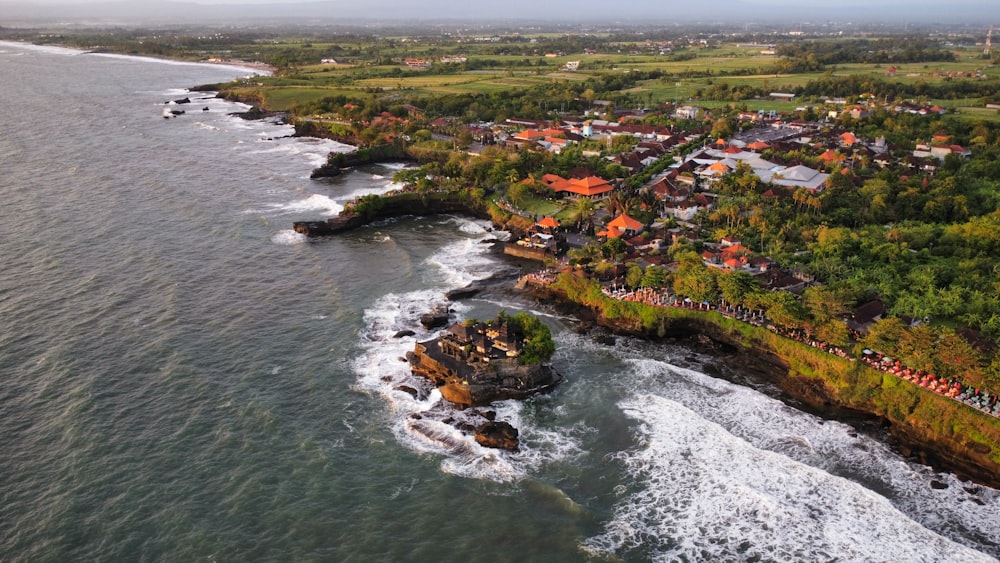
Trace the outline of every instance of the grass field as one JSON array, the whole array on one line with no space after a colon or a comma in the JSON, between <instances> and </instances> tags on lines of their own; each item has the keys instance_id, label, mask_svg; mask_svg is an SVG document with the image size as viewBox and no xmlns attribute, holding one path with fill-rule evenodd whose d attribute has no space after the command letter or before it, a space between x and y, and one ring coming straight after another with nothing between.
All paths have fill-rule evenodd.
<instances>
[{"instance_id":1,"label":"grass field","mask_svg":"<svg viewBox=\"0 0 1000 563\"><path fill-rule=\"evenodd\" d=\"M684 49L679 52L695 55L693 59L680 61L671 60L671 55L648 53L646 42L618 43L621 52L593 54L573 53L557 56L545 56L545 47L540 43L535 55L484 54L479 46L469 45L469 53L463 53L464 46L426 41L409 43L401 38L392 43L385 38L369 47L396 61L406 56L424 57L432 60L444 54L464 54L472 62L483 62L497 66L457 73L438 74L434 68L417 73L401 64L364 65L330 64L305 66L287 75L261 80L267 85L262 90L268 108L282 110L329 96L340 95L356 98L405 92L408 97L419 98L431 95L500 93L525 89L561 81L583 81L600 75L638 71L658 71L668 76L643 82L621 93L630 96L634 103L654 105L665 102L691 103L705 107L723 107L736 103L753 110L789 111L816 100L779 101L768 99L712 101L697 98L699 90L704 94L721 84L736 87L748 86L766 92L788 92L822 78L852 76L905 84L939 84L947 81L978 80L976 73L992 79L1000 79L1000 68L988 65L975 49L956 50L957 61L948 63L866 64L831 65L823 72L792 74L773 74L778 57L760 53L766 46L730 43L711 48ZM960 114L972 119L999 120L997 111L983 108L980 98L961 100L936 100L940 105L960 109ZM571 61L579 61L578 71L565 71L565 64ZM309 48L327 49L335 44L317 44ZM490 45L495 51L502 50L504 43ZM524 44L510 43L511 48L524 49ZM286 49L291 41L273 47Z\"/></svg>"}]
</instances>

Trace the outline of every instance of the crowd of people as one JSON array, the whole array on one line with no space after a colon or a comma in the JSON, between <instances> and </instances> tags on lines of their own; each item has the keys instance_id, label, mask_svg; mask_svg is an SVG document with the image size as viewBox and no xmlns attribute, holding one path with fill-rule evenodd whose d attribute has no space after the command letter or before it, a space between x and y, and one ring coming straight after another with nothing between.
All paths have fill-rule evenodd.
<instances>
[{"instance_id":1,"label":"crowd of people","mask_svg":"<svg viewBox=\"0 0 1000 563\"><path fill-rule=\"evenodd\" d=\"M858 359L840 347L812 339L803 329L782 327L769 323L764 311L726 304L718 305L707 302L697 302L677 296L662 288L632 288L613 286L602 286L602 293L613 299L626 302L636 302L658 307L672 307L717 312L725 316L765 328L783 337L795 340L853 362ZM880 353L865 349L859 359L869 367L893 375L930 391L957 401L990 415L1000 417L1000 396L966 385L957 379L940 377L922 370L914 370L902 365L900 361L889 358ZM557 274L549 269L523 276L522 280L541 285L546 285L555 281Z\"/></svg>"}]
</instances>

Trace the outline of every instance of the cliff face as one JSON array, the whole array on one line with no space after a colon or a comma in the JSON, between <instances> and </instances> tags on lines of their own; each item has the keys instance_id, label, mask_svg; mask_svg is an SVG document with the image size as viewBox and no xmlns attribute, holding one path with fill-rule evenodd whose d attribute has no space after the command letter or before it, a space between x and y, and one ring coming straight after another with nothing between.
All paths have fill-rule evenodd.
<instances>
[{"instance_id":1,"label":"cliff face","mask_svg":"<svg viewBox=\"0 0 1000 563\"><path fill-rule=\"evenodd\" d=\"M439 350L436 339L415 345L415 350L406 354L413 373L433 380L445 399L462 407L484 406L494 401L510 399L523 399L538 393L549 391L561 382L562 377L548 366L542 364L530 366L520 365L516 359L496 359L486 364L467 364L444 354Z\"/></svg>"},{"instance_id":2,"label":"cliff face","mask_svg":"<svg viewBox=\"0 0 1000 563\"><path fill-rule=\"evenodd\" d=\"M992 487L1000 486L1000 422L949 399L883 374L857 362L851 362L791 341L787 341L765 329L757 329L750 338L705 318L670 318L654 329L644 327L640 319L626 315L609 318L601 308L575 302L561 290L532 288L535 297L569 306L591 322L620 334L649 338L694 338L711 341L725 349L718 351L721 359L741 372L752 366L756 375L774 382L787 394L819 414L831 418L867 416L877 418L888 429L902 454L918 458L921 462Z\"/></svg>"},{"instance_id":3,"label":"cliff face","mask_svg":"<svg viewBox=\"0 0 1000 563\"><path fill-rule=\"evenodd\" d=\"M346 210L325 221L301 221L293 223L293 228L297 232L310 237L330 236L357 228L378 220L415 215L458 214L486 220L493 220L485 204L471 203L460 195L446 194L432 194L426 195L408 193L395 195L377 197L377 204L362 211ZM494 227L510 232L516 238L524 235L523 227L513 219L503 224L497 224L494 220Z\"/></svg>"}]
</instances>

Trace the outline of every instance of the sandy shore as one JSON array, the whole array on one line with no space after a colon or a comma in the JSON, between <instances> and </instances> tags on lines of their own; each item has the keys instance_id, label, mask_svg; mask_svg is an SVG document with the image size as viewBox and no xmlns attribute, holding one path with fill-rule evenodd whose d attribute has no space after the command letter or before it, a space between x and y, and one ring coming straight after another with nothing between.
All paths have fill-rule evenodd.
<instances>
[{"instance_id":1,"label":"sandy shore","mask_svg":"<svg viewBox=\"0 0 1000 563\"><path fill-rule=\"evenodd\" d=\"M198 62L203 63L241 68L255 71L261 74L272 74L276 71L275 67L259 61L246 61L235 59L207 59Z\"/></svg>"}]
</instances>

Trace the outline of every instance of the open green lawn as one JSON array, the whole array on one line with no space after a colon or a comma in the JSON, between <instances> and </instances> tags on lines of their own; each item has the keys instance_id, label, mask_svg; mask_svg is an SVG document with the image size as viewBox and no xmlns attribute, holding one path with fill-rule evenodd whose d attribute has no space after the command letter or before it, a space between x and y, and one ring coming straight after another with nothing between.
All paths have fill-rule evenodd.
<instances>
[{"instance_id":1,"label":"open green lawn","mask_svg":"<svg viewBox=\"0 0 1000 563\"><path fill-rule=\"evenodd\" d=\"M991 122L994 123L1000 123L1000 110L981 107L973 107L959 106L957 109L961 117L966 119Z\"/></svg>"},{"instance_id":2,"label":"open green lawn","mask_svg":"<svg viewBox=\"0 0 1000 563\"><path fill-rule=\"evenodd\" d=\"M527 197L519 204L519 208L529 213L540 217L556 215L565 206L559 201L555 201L543 198L531 197Z\"/></svg>"},{"instance_id":3,"label":"open green lawn","mask_svg":"<svg viewBox=\"0 0 1000 563\"><path fill-rule=\"evenodd\" d=\"M314 102L330 96L344 95L350 97L357 97L359 91L351 89L328 88L322 87L283 87L279 88L271 88L263 90L266 107L274 111L289 111L297 105Z\"/></svg>"},{"instance_id":4,"label":"open green lawn","mask_svg":"<svg viewBox=\"0 0 1000 563\"><path fill-rule=\"evenodd\" d=\"M283 110L329 96L342 95L354 98L370 96L376 88L388 95L405 92L404 96L415 99L433 95L498 93L525 89L560 81L582 81L609 73L626 73L636 71L660 71L668 76L644 81L624 92L640 103L653 105L664 102L691 103L706 107L722 107L736 103L753 110L791 111L811 100L784 102L767 99L712 101L701 99L712 89L723 83L731 87L749 86L764 92L788 92L816 80L832 77L854 76L908 84L938 84L946 81L981 80L971 77L978 70L990 78L1000 78L1000 68L987 65L976 50L957 50L958 61L949 63L869 64L830 65L824 72L793 74L775 74L770 71L779 59L775 56L762 54L765 45L727 43L711 48L688 48L666 55L652 53L644 41L618 44L621 52L591 54L573 53L557 56L545 56L547 49L541 42L534 54L503 55L486 53L487 47L495 52L504 48L503 43L486 46L449 44L420 38L410 42L399 38L392 45L384 38L376 47L383 56L397 61L408 55L433 59L446 54L464 54L473 63L484 62L495 66L458 73L440 74L441 65L417 73L398 63L377 65L312 65L299 68L295 74L262 79L266 86L263 90L267 107ZM958 109L965 117L997 121L997 111L982 108L980 99L936 100L941 105ZM579 61L579 71L565 71L565 65L571 61ZM670 59L679 53L694 55L694 59L679 61ZM311 48L332 49L333 44L312 44ZM510 43L510 49L525 49L524 43ZM711 71L711 76L691 77L687 75ZM272 48L288 48L291 43L285 42ZM963 73L968 76L948 77L948 73ZM889 66L895 66L895 73L889 73Z\"/></svg>"}]
</instances>

